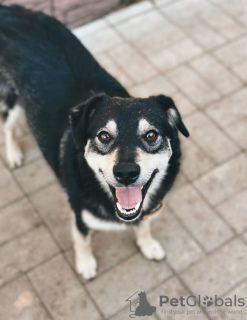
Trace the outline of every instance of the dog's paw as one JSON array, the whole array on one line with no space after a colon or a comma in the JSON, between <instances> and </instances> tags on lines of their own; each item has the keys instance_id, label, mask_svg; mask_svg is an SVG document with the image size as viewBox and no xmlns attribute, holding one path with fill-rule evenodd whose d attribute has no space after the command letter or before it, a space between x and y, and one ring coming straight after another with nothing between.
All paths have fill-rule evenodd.
<instances>
[{"instance_id":1,"label":"dog's paw","mask_svg":"<svg viewBox=\"0 0 247 320\"><path fill-rule=\"evenodd\" d=\"M23 162L23 154L21 148L15 143L7 148L6 158L9 166L12 169L16 168L21 166Z\"/></svg>"},{"instance_id":2,"label":"dog's paw","mask_svg":"<svg viewBox=\"0 0 247 320\"><path fill-rule=\"evenodd\" d=\"M97 262L93 255L84 255L86 256L82 256L76 259L76 270L78 274L80 274L87 280L91 279L95 277L97 273Z\"/></svg>"},{"instance_id":3,"label":"dog's paw","mask_svg":"<svg viewBox=\"0 0 247 320\"><path fill-rule=\"evenodd\" d=\"M159 242L152 238L147 241L141 246L140 247L142 253L147 259L151 260L155 260L159 261L165 258L165 252Z\"/></svg>"}]
</instances>

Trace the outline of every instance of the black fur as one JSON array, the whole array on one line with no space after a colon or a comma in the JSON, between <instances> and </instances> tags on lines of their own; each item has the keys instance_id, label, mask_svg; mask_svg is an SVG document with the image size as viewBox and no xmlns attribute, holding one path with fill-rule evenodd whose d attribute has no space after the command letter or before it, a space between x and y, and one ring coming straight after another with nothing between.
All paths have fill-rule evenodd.
<instances>
[{"instance_id":1,"label":"black fur","mask_svg":"<svg viewBox=\"0 0 247 320\"><path fill-rule=\"evenodd\" d=\"M101 67L87 50L66 27L55 19L40 12L34 12L19 6L0 6L0 88L4 86L8 88L5 98L10 109L17 100L25 109L29 125L45 158L54 171L67 192L71 206L76 215L77 226L85 235L89 231L81 219L81 212L85 207L99 217L103 218L100 209L104 208L107 215L104 219L120 222L115 214L114 205L112 200L99 184L94 173L85 160L83 152L88 136L95 134L95 124L103 123L106 116L112 114L121 119L121 125L126 127L126 137L122 136L120 157L119 161L132 161L135 156L133 152L131 134L131 125L136 118L138 114L147 114L157 122L157 114L159 120L157 124L163 133L171 138L171 144L173 152L167 174L153 199L153 203L148 211L152 210L170 189L179 170L180 154L179 142L176 127L185 135L189 136L179 114L174 127L169 123L166 111L170 108L175 108L173 101L169 98L162 96L139 99L130 98L128 93L117 80L112 77ZM64 147L63 155L60 159L60 145L62 137L66 137ZM73 106L77 106L78 112L69 112ZM125 99L119 100L111 97L120 97Z\"/></svg>"}]
</instances>

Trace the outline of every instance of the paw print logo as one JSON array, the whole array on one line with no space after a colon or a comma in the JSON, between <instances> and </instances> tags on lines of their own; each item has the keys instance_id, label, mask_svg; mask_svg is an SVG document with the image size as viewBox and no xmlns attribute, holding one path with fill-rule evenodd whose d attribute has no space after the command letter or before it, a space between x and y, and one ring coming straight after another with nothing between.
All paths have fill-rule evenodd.
<instances>
[{"instance_id":1,"label":"paw print logo","mask_svg":"<svg viewBox=\"0 0 247 320\"><path fill-rule=\"evenodd\" d=\"M204 302L203 300L203 304L207 306L208 307L212 305L213 303L213 299L214 298L210 297L207 296L203 298Z\"/></svg>"}]
</instances>

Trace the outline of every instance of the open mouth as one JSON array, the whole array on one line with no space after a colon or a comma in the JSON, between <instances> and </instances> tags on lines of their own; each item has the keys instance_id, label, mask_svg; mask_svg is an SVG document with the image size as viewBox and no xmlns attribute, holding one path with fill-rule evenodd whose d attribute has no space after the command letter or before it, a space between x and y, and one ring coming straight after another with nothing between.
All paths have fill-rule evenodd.
<instances>
[{"instance_id":1,"label":"open mouth","mask_svg":"<svg viewBox=\"0 0 247 320\"><path fill-rule=\"evenodd\" d=\"M119 219L128 222L136 220L139 217L146 194L158 170L156 168L153 172L150 178L147 183L143 186L135 187L124 187L118 188L110 187L115 201L115 205L116 213Z\"/></svg>"}]
</instances>

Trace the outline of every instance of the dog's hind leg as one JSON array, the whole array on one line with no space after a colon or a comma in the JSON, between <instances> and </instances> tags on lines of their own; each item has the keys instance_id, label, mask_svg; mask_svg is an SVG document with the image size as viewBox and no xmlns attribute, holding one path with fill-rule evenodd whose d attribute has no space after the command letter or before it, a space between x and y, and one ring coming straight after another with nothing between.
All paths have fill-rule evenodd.
<instances>
[{"instance_id":1,"label":"dog's hind leg","mask_svg":"<svg viewBox=\"0 0 247 320\"><path fill-rule=\"evenodd\" d=\"M18 97L17 90L16 90L13 82L10 77L7 73L3 73L3 70L1 70L0 77L0 113L5 121L3 129L5 136L6 156L8 164L12 168L22 165L23 155L21 149L15 135L15 130L20 120L22 115L24 114L24 110L17 104Z\"/></svg>"},{"instance_id":2,"label":"dog's hind leg","mask_svg":"<svg viewBox=\"0 0 247 320\"><path fill-rule=\"evenodd\" d=\"M15 130L21 117L24 112L23 108L21 108L17 103L13 108L9 109L8 108L8 113L4 124L4 128L3 128L5 136L6 156L7 161L10 167L11 168L20 167L23 161L23 154L15 135Z\"/></svg>"},{"instance_id":3,"label":"dog's hind leg","mask_svg":"<svg viewBox=\"0 0 247 320\"><path fill-rule=\"evenodd\" d=\"M156 240L151 236L150 223L147 221L143 221L134 229L136 236L137 244L139 247L142 253L147 259L154 260L162 260L165 256L165 252L159 242Z\"/></svg>"},{"instance_id":4,"label":"dog's hind leg","mask_svg":"<svg viewBox=\"0 0 247 320\"><path fill-rule=\"evenodd\" d=\"M73 241L75 256L75 261L76 271L80 274L86 279L91 279L95 277L96 275L97 263L95 258L92 252L91 243L91 234L90 232L85 235L79 230L77 225L74 221L73 223L72 228L73 234Z\"/></svg>"}]
</instances>

